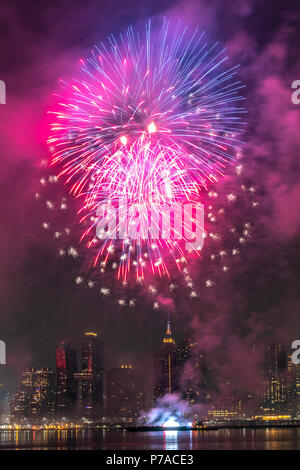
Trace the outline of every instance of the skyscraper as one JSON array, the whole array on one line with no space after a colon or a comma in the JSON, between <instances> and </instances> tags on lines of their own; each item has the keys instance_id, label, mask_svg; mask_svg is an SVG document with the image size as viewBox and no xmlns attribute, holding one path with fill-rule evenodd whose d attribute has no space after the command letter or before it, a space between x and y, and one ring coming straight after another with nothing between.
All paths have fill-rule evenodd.
<instances>
[{"instance_id":1,"label":"skyscraper","mask_svg":"<svg viewBox=\"0 0 300 470\"><path fill-rule=\"evenodd\" d=\"M262 383L260 388L261 410L268 413L288 413L288 390L289 384L287 378L288 373L287 364L287 356L286 351L282 344L278 342L266 345L262 374Z\"/></svg>"},{"instance_id":2,"label":"skyscraper","mask_svg":"<svg viewBox=\"0 0 300 470\"><path fill-rule=\"evenodd\" d=\"M102 411L103 401L103 345L97 333L93 332L86 332L83 337L82 346L82 371L74 374L74 376L78 383L78 397L81 413L93 414L97 414Z\"/></svg>"},{"instance_id":3,"label":"skyscraper","mask_svg":"<svg viewBox=\"0 0 300 470\"><path fill-rule=\"evenodd\" d=\"M114 368L108 371L106 375L106 400L107 406L106 415L110 418L124 420L122 419L131 420L139 416L140 412L145 408L145 393L143 385L141 384L136 370L130 365L125 364L118 368Z\"/></svg>"},{"instance_id":4,"label":"skyscraper","mask_svg":"<svg viewBox=\"0 0 300 470\"><path fill-rule=\"evenodd\" d=\"M35 369L27 369L27 370L23 372L22 377L21 383L18 388L17 392L12 396L11 403L11 414L14 419L21 419L25 417L30 417L30 409L32 401L33 393L34 381L34 377Z\"/></svg>"},{"instance_id":5,"label":"skyscraper","mask_svg":"<svg viewBox=\"0 0 300 470\"><path fill-rule=\"evenodd\" d=\"M11 404L11 413L14 418L22 418L26 417L34 420L44 417L52 418L55 412L55 372L45 366L42 370L28 369L22 374L22 381L16 394L12 397Z\"/></svg>"},{"instance_id":6,"label":"skyscraper","mask_svg":"<svg viewBox=\"0 0 300 470\"><path fill-rule=\"evenodd\" d=\"M192 405L200 400L202 404L206 401L208 392L208 381L210 372L205 355L199 348L198 342L197 338L192 335L185 337L177 346L174 359L177 376L181 378L181 398L189 401Z\"/></svg>"},{"instance_id":7,"label":"skyscraper","mask_svg":"<svg viewBox=\"0 0 300 470\"><path fill-rule=\"evenodd\" d=\"M54 371L47 367L42 368L44 369L38 370L34 373L34 388L31 406L31 411L32 415L36 414L37 416L42 417L50 417L54 415L55 411L55 390L56 386L55 375Z\"/></svg>"},{"instance_id":8,"label":"skyscraper","mask_svg":"<svg viewBox=\"0 0 300 470\"><path fill-rule=\"evenodd\" d=\"M56 349L56 365L57 383L56 402L58 411L64 412L65 411L70 411L74 405L77 397L77 385L74 376L78 369L77 366L77 355L76 350L72 349L70 345L63 343L58 347Z\"/></svg>"},{"instance_id":9,"label":"skyscraper","mask_svg":"<svg viewBox=\"0 0 300 470\"><path fill-rule=\"evenodd\" d=\"M300 364L293 364L294 373L295 379L295 417L300 418ZM290 356L290 360L291 362L291 358Z\"/></svg>"},{"instance_id":10,"label":"skyscraper","mask_svg":"<svg viewBox=\"0 0 300 470\"><path fill-rule=\"evenodd\" d=\"M287 366L286 389L287 413L294 417L298 415L299 411L298 404L297 389L299 385L298 381L299 379L299 365L293 364L291 354L288 355Z\"/></svg>"},{"instance_id":11,"label":"skyscraper","mask_svg":"<svg viewBox=\"0 0 300 470\"><path fill-rule=\"evenodd\" d=\"M9 394L1 382L0 384L0 424L9 424L10 420L10 399Z\"/></svg>"},{"instance_id":12,"label":"skyscraper","mask_svg":"<svg viewBox=\"0 0 300 470\"><path fill-rule=\"evenodd\" d=\"M172 393L178 389L178 381L175 357L175 353L176 349L175 342L172 335L171 328L170 318L168 317L167 329L164 337L162 346L159 352L154 357L154 400L161 397L167 393Z\"/></svg>"}]
</instances>

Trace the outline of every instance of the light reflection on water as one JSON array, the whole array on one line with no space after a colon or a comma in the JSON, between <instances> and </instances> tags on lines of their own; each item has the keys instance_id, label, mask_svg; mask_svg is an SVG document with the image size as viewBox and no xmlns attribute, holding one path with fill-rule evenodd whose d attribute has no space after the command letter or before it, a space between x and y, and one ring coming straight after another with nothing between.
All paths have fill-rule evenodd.
<instances>
[{"instance_id":1,"label":"light reflection on water","mask_svg":"<svg viewBox=\"0 0 300 470\"><path fill-rule=\"evenodd\" d=\"M178 439L177 441L178 435L178 431L174 430L172 431L164 431L163 434L164 445L164 449L173 450L177 450L178 448Z\"/></svg>"},{"instance_id":2,"label":"light reflection on water","mask_svg":"<svg viewBox=\"0 0 300 470\"><path fill-rule=\"evenodd\" d=\"M141 432L98 430L53 430L0 430L0 449L7 448L29 449L33 448L48 449L84 449L123 450L145 449L156 450L164 449L168 450L225 449L239 449L243 450L260 449L270 450L291 449L300 449L300 428L290 428L278 429L223 429L211 431L182 431Z\"/></svg>"}]
</instances>

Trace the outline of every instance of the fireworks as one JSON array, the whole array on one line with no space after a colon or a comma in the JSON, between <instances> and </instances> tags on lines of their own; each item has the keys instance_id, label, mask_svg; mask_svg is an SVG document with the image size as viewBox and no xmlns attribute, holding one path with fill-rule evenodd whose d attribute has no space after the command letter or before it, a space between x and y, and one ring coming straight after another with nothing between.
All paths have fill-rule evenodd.
<instances>
[{"instance_id":1,"label":"fireworks","mask_svg":"<svg viewBox=\"0 0 300 470\"><path fill-rule=\"evenodd\" d=\"M254 223L257 211L259 192L248 180L236 175L235 167L229 170L222 184L211 186L209 191L205 193L205 228L205 243L201 253L201 260L191 257L187 266L183 258L178 258L177 262L181 269L171 270L170 277L158 278L150 275L148 269L146 278L138 277L136 286L135 277L129 276L128 282L114 283L115 274L127 258L126 253L116 251L108 254L110 259L100 261L95 268L90 262L89 251L84 243L78 243L81 236L81 227L76 218L77 200L66 194L66 187L59 181L55 181L51 178L53 169L42 167L43 181L40 185L39 197L33 196L43 215L42 230L45 238L52 243L57 254L57 265L63 263L67 269L71 269L70 275L76 289L91 291L98 294L100 299L113 299L119 309L134 308L141 303L145 305L146 297L154 310L164 308L164 299L170 298L170 302L179 303L188 301L197 302L217 293L226 281L230 283L241 261L240 257L255 235ZM143 258L150 265L151 257L144 251ZM235 194L235 200L231 201L228 195ZM132 267L137 268L137 262L133 260ZM242 155L239 161L246 165ZM63 201L66 205L66 210L61 207ZM82 222L88 228L88 223ZM46 202L51 201L51 206Z\"/></svg>"},{"instance_id":2,"label":"fireworks","mask_svg":"<svg viewBox=\"0 0 300 470\"><path fill-rule=\"evenodd\" d=\"M152 32L152 22L147 23L144 34L140 35L131 28L117 40L114 36L109 37L108 43L95 48L89 58L80 61L82 75L71 83L62 83L61 99L57 109L50 112L56 117L48 142L51 153L51 162L59 173L51 178L63 178L71 194L79 198L81 205L79 216L84 228L81 238L93 252L94 266L98 263L105 269L109 259L118 264L117 274L125 283L131 268L135 270L137 282L143 279L148 265L151 272L169 275L168 259L181 270L186 263L186 243L198 231L204 232L203 221L196 218L194 208L180 219L184 226L184 218L190 222L190 227L173 227L172 236L164 237L158 215L164 216L168 207L181 207L189 203L196 204L203 201L203 195L210 184L216 183L240 151L240 136L243 126L242 116L244 112L240 91L243 86L237 78L237 67L227 67L225 51L218 43L208 45L198 30L190 32L179 24L173 30L168 22L164 21L159 32ZM150 208L160 236L149 234L149 212ZM114 218L115 222L111 230L106 228ZM191 250L199 250L199 243L190 247ZM229 201L234 202L235 194L229 194ZM48 209L53 209L52 202L47 201ZM121 252L117 263L115 253ZM137 223L135 211L141 217ZM60 209L67 208L64 201ZM214 223L215 215L209 219ZM42 177L41 184L46 184Z\"/></svg>"}]
</instances>

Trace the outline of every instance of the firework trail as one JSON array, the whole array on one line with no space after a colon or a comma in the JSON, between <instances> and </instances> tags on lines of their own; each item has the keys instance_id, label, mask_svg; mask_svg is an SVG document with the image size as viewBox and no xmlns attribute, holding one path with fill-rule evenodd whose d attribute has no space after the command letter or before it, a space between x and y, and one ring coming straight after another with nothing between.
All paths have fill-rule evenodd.
<instances>
[{"instance_id":1,"label":"firework trail","mask_svg":"<svg viewBox=\"0 0 300 470\"><path fill-rule=\"evenodd\" d=\"M195 228L173 230L172 236L166 238L149 235L149 217L153 217L160 235L162 230L160 217L166 216L166 207L203 202L209 185L215 184L234 161L241 145L240 137L244 124L242 118L244 111L240 90L244 87L236 77L237 67L226 67L225 49L217 43L208 45L197 29L190 33L179 24L172 30L168 22L164 21L159 33L153 34L151 22L147 23L144 35L140 35L131 28L117 39L111 35L107 43L95 48L89 58L81 61L81 77L69 84L64 82L58 109L50 112L56 117L48 142L51 155L51 164L57 168L57 176L65 181L70 191L80 202L79 217L85 227L81 238L93 252L94 265L105 267L115 251L120 251L118 275L125 283L130 270L134 268L137 281L144 279L146 269L153 273L170 275L168 264L181 270L186 261L186 242L192 238ZM199 231L204 231L203 222L199 222L192 211L189 218ZM106 228L113 217L117 220L112 230ZM140 219L137 223L136 209Z\"/></svg>"},{"instance_id":2,"label":"firework trail","mask_svg":"<svg viewBox=\"0 0 300 470\"><path fill-rule=\"evenodd\" d=\"M66 188L53 173L53 169L43 163L41 169L40 188L35 194L36 203L44 217L41 223L42 230L53 245L58 257L58 263L66 263L71 268L74 285L77 289L97 292L100 298L114 298L118 308L134 307L141 302L144 306L146 297L154 309L163 309L168 299L170 308L189 299L193 301L212 295L229 279L241 262L241 256L246 247L250 245L255 233L255 222L260 202L259 192L251 180L246 177L246 158L239 154L237 164L228 173L222 184L211 185L205 196L205 205L207 209L205 213L205 243L201 253L201 270L197 259L190 258L188 266L184 257L176 259L181 270L172 270L170 279L166 276L159 278L148 275L136 285L135 278L129 277L128 282L120 284L112 282L120 265L120 254L116 252L110 254L110 261L102 262L96 267L90 265L85 244L79 243L82 225L87 229L89 225L88 220L78 224L76 217L78 201L66 193ZM143 259L149 260L147 253L145 250Z\"/></svg>"}]
</instances>

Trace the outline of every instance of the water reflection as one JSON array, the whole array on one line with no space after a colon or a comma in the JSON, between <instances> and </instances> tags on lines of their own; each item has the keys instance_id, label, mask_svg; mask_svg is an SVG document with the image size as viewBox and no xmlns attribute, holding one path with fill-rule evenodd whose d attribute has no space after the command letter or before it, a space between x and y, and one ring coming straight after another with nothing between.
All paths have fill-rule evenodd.
<instances>
[{"instance_id":1,"label":"water reflection","mask_svg":"<svg viewBox=\"0 0 300 470\"><path fill-rule=\"evenodd\" d=\"M60 430L56 429L42 430L0 430L0 449L21 448L60 449L106 449L110 450L133 449L148 449L155 450L164 449L168 450L217 449L263 449L267 450L286 449L300 449L300 428L279 428L277 429L221 429L213 431L186 431L166 430L162 432L130 432L123 430L114 431L98 429L78 429Z\"/></svg>"},{"instance_id":2,"label":"water reflection","mask_svg":"<svg viewBox=\"0 0 300 470\"><path fill-rule=\"evenodd\" d=\"M165 450L178 450L178 440L177 442L178 436L178 431L174 430L170 431L163 431L164 447Z\"/></svg>"}]
</instances>

